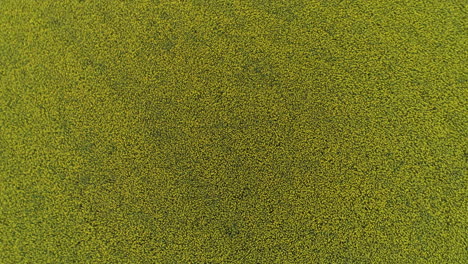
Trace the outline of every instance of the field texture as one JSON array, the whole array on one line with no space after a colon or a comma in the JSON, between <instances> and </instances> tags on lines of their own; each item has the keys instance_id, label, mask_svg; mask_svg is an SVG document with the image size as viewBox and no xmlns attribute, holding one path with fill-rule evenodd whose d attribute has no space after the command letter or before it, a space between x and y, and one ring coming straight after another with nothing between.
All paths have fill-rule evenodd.
<instances>
[{"instance_id":1,"label":"field texture","mask_svg":"<svg viewBox=\"0 0 468 264\"><path fill-rule=\"evenodd\" d=\"M409 0L403 1L329 0L0 0L0 264L85 263L262 263L468 263L468 4L462 0Z\"/></svg>"}]
</instances>

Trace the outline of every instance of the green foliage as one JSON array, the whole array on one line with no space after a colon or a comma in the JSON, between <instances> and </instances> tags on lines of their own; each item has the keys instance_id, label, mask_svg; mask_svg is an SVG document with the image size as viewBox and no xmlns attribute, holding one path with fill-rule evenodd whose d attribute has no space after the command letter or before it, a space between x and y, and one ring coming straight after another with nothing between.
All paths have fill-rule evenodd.
<instances>
[{"instance_id":1,"label":"green foliage","mask_svg":"<svg viewBox=\"0 0 468 264\"><path fill-rule=\"evenodd\" d=\"M468 167L467 12L464 0L434 1L295 0L291 1L189 0L66 0L60 1L2 0L0 6L0 263L468 263L468 199L467 172Z\"/></svg>"}]
</instances>

